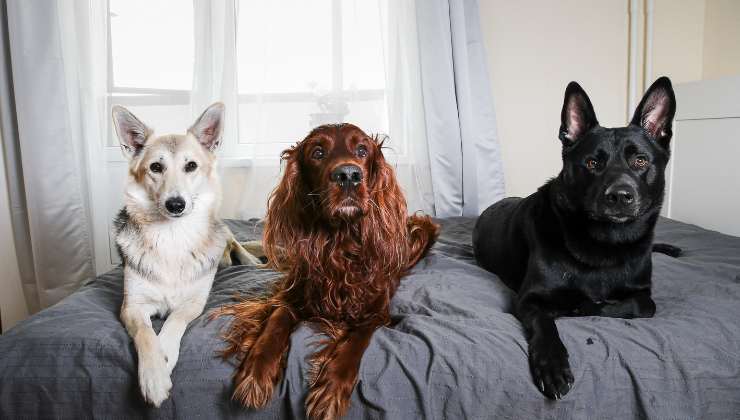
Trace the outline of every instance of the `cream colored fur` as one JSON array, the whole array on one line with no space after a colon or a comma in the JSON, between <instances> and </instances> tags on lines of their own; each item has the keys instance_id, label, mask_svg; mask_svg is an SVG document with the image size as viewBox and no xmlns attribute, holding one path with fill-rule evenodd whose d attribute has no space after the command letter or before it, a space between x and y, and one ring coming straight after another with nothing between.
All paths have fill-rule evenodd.
<instances>
[{"instance_id":1,"label":"cream colored fur","mask_svg":"<svg viewBox=\"0 0 740 420\"><path fill-rule=\"evenodd\" d=\"M241 247L227 227L217 216L221 196L215 154L220 138L224 108L218 103L208 108L185 135L154 136L151 130L123 107L113 107L113 118L122 148L129 161L129 172L125 192L125 210L116 222L116 242L124 262L124 297L121 313L122 322L133 339L138 356L138 378L142 395L146 401L158 407L167 399L172 387L171 374L178 360L181 339L189 323L202 313L218 266L232 265L231 256L234 252L242 263L257 265L260 261ZM167 208L167 200L174 198L184 200L184 208L180 214L174 214ZM167 317L158 336L152 328L151 316ZM260 251L260 243L251 243L255 251ZM185 166L194 161L195 169L190 170Z\"/></svg>"}]
</instances>

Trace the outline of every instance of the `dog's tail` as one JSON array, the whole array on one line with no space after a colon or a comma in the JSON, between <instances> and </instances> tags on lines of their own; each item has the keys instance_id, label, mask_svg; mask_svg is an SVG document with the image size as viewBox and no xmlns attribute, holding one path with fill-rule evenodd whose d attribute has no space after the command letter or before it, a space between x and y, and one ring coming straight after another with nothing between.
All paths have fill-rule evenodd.
<instances>
[{"instance_id":1,"label":"dog's tail","mask_svg":"<svg viewBox=\"0 0 740 420\"><path fill-rule=\"evenodd\" d=\"M677 258L681 256L683 252L681 248L669 244L663 243L654 243L652 249L653 252L661 253L672 257Z\"/></svg>"}]
</instances>

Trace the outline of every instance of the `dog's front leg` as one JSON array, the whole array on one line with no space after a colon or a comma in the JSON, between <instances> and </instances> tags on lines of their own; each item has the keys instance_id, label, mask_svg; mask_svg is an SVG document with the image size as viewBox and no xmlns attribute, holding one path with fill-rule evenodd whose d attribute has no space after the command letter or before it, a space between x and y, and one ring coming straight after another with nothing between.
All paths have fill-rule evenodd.
<instances>
[{"instance_id":1,"label":"dog's front leg","mask_svg":"<svg viewBox=\"0 0 740 420\"><path fill-rule=\"evenodd\" d=\"M606 317L623 318L648 318L653 316L656 310L656 306L652 298L650 289L644 289L633 293L622 299L616 301L603 304L598 315Z\"/></svg>"},{"instance_id":2,"label":"dog's front leg","mask_svg":"<svg viewBox=\"0 0 740 420\"><path fill-rule=\"evenodd\" d=\"M198 296L185 302L170 313L160 331L158 339L166 357L166 362L168 373L171 374L178 360L180 347L181 339L188 325L203 312L207 297L207 295L203 296Z\"/></svg>"},{"instance_id":3,"label":"dog's front leg","mask_svg":"<svg viewBox=\"0 0 740 420\"><path fill-rule=\"evenodd\" d=\"M157 311L155 307L145 304L131 304L126 297L122 306L121 319L130 336L133 338L138 357L138 374L140 389L144 399L158 408L164 400L168 398L172 385L163 350L160 345L160 341L152 328L150 317Z\"/></svg>"},{"instance_id":4,"label":"dog's front leg","mask_svg":"<svg viewBox=\"0 0 740 420\"><path fill-rule=\"evenodd\" d=\"M559 336L555 323L555 319L559 314L553 310L547 310L540 298L530 295L524 297L517 306L517 315L523 326L528 344L530 370L535 384L544 395L552 399L561 399L570 389L574 381L570 368L567 350Z\"/></svg>"},{"instance_id":5,"label":"dog's front leg","mask_svg":"<svg viewBox=\"0 0 740 420\"><path fill-rule=\"evenodd\" d=\"M284 361L290 345L290 335L298 323L298 319L287 306L278 306L269 316L264 327L248 353L244 357L234 379L236 386L234 393L234 398L240 401L246 406L258 408L264 407L270 400L275 386L282 376L284 365Z\"/></svg>"},{"instance_id":6,"label":"dog's front leg","mask_svg":"<svg viewBox=\"0 0 740 420\"><path fill-rule=\"evenodd\" d=\"M326 345L311 358L312 382L306 402L307 414L309 419L336 419L344 415L349 408L351 395L357 380L363 354L369 343L372 335L379 325L368 325L347 331L333 331Z\"/></svg>"}]
</instances>

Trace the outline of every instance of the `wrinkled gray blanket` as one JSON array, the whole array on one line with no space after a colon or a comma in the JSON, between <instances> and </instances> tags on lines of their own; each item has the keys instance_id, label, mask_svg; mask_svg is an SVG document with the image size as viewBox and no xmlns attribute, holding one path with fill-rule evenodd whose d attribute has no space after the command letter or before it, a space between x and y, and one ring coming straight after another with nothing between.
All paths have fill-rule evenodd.
<instances>
[{"instance_id":1,"label":"wrinkled gray blanket","mask_svg":"<svg viewBox=\"0 0 740 420\"><path fill-rule=\"evenodd\" d=\"M562 402L547 401L532 384L527 364L526 345L520 325L510 313L513 294L493 275L477 267L472 259L470 239L474 219L444 219L442 236L431 254L422 261L402 283L391 308L397 325L377 331L365 355L348 418L395 419L531 418L554 419L740 419L740 239L669 220L660 220L656 239L683 247L685 255L678 259L654 254L654 297L659 310L653 319L565 318L557 321L560 333L569 351L576 385ZM306 325L293 334L286 375L268 407L261 411L245 410L230 401L232 365L214 356L222 344L217 333L226 320L206 321L206 315L193 322L182 340L181 357L174 371L172 396L158 410L144 405L138 391L134 345L117 317L121 301L122 275L119 269L101 276L55 306L38 313L0 337L0 419L27 418L304 418L303 404L307 389L305 360L316 337ZM268 270L234 266L218 273L207 309L229 302L236 295L262 292L277 275ZM239 239L256 239L260 228L251 222L232 222Z\"/></svg>"}]
</instances>

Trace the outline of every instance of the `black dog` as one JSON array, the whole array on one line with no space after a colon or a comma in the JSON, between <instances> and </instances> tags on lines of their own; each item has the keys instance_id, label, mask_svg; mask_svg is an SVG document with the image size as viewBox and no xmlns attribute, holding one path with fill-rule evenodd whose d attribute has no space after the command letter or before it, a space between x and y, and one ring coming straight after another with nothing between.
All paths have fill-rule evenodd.
<instances>
[{"instance_id":1,"label":"black dog","mask_svg":"<svg viewBox=\"0 0 740 420\"><path fill-rule=\"evenodd\" d=\"M653 247L653 232L663 200L665 168L669 158L669 145L676 104L670 80L663 76L652 85L639 104L629 125L621 128L599 127L590 99L577 83L571 82L566 89L559 136L562 143L563 168L558 176L548 182L527 198L506 198L484 211L477 222L473 235L474 252L478 263L484 268L497 274L509 287L518 292L515 314L522 324L529 344L529 363L534 382L546 397L560 399L569 391L574 380L568 361L568 353L560 338L554 320L562 316L652 317L657 309L651 297L651 251ZM676 256L681 249L657 243L654 250Z\"/></svg>"}]
</instances>

